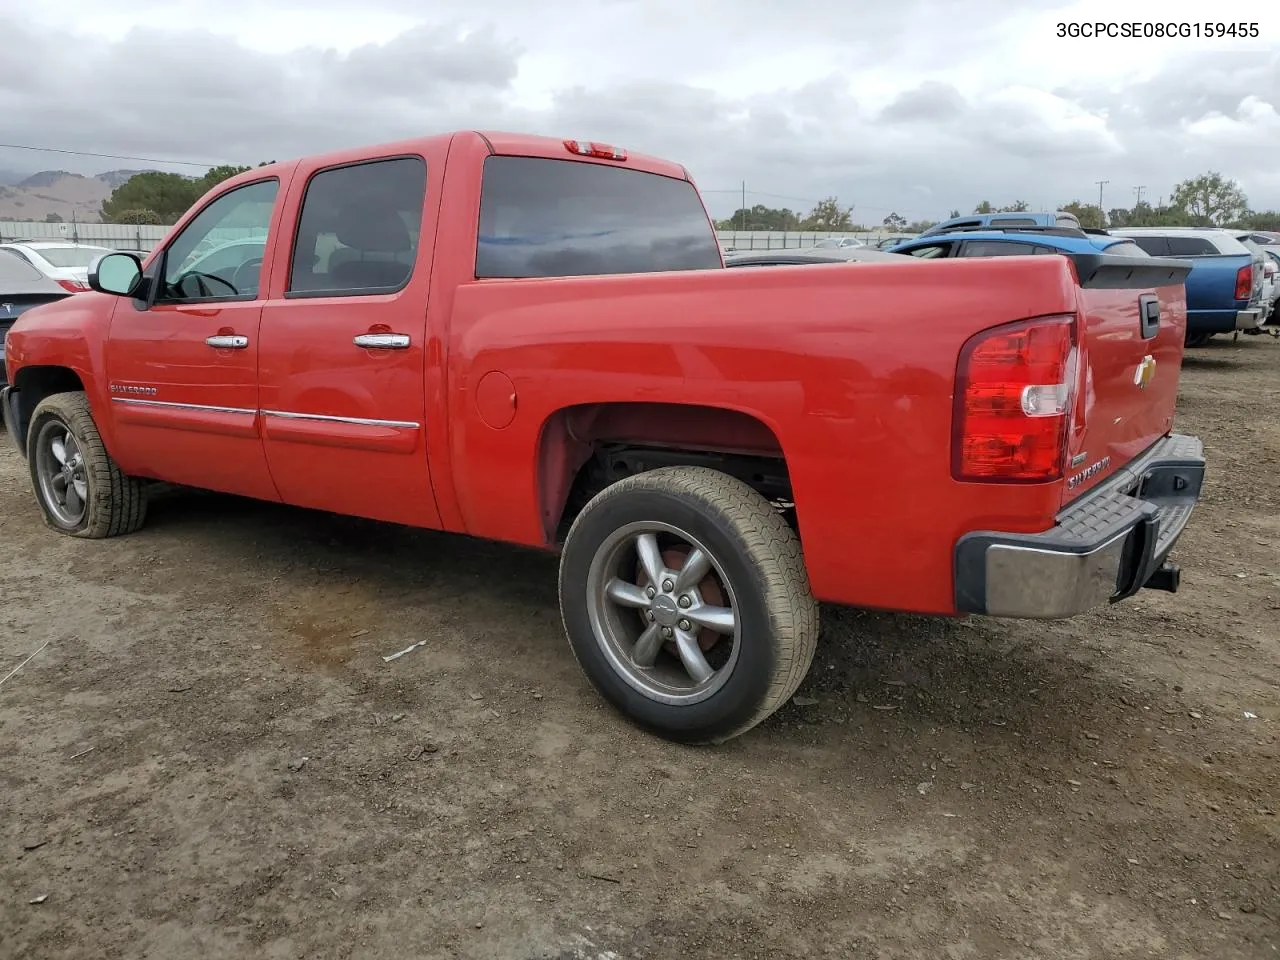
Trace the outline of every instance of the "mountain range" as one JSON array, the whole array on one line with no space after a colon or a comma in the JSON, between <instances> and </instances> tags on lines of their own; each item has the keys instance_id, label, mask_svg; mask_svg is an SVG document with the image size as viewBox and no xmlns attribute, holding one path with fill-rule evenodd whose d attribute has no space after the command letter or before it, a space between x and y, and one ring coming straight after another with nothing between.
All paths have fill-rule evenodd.
<instances>
[{"instance_id":1,"label":"mountain range","mask_svg":"<svg viewBox=\"0 0 1280 960\"><path fill-rule=\"evenodd\" d=\"M45 221L53 214L65 221L96 222L101 221L101 206L114 189L142 170L111 170L91 177L60 170L47 170L28 175L0 169L0 221L9 220Z\"/></svg>"}]
</instances>

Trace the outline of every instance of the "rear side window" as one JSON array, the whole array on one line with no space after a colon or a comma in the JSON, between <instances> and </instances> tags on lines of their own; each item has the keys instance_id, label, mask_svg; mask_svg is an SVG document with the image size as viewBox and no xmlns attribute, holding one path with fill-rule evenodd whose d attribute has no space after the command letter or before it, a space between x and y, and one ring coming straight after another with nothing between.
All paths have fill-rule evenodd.
<instances>
[{"instance_id":1,"label":"rear side window","mask_svg":"<svg viewBox=\"0 0 1280 960\"><path fill-rule=\"evenodd\" d=\"M1169 255L1175 257L1191 257L1216 255L1219 251L1210 240L1198 237L1168 237L1167 242Z\"/></svg>"},{"instance_id":2,"label":"rear side window","mask_svg":"<svg viewBox=\"0 0 1280 960\"><path fill-rule=\"evenodd\" d=\"M1154 236L1141 236L1133 238L1133 243L1152 256L1170 256L1169 238Z\"/></svg>"},{"instance_id":3,"label":"rear side window","mask_svg":"<svg viewBox=\"0 0 1280 960\"><path fill-rule=\"evenodd\" d=\"M1025 243L995 240L976 240L966 242L961 255L968 257L1023 256L1037 253L1036 245ZM1043 251L1048 248L1038 248Z\"/></svg>"},{"instance_id":4,"label":"rear side window","mask_svg":"<svg viewBox=\"0 0 1280 960\"><path fill-rule=\"evenodd\" d=\"M1128 256L1136 256L1141 257L1148 256L1148 252L1131 240L1106 246L1104 251L1107 255Z\"/></svg>"},{"instance_id":5,"label":"rear side window","mask_svg":"<svg viewBox=\"0 0 1280 960\"><path fill-rule=\"evenodd\" d=\"M308 183L299 218L287 297L358 296L394 292L404 287L411 277L417 256L426 188L426 166L421 157L402 157L361 163L320 171Z\"/></svg>"},{"instance_id":6,"label":"rear side window","mask_svg":"<svg viewBox=\"0 0 1280 960\"><path fill-rule=\"evenodd\" d=\"M560 277L722 268L718 241L699 197L690 182L618 167L567 160L493 156L485 160L476 261L477 278Z\"/></svg>"},{"instance_id":7,"label":"rear side window","mask_svg":"<svg viewBox=\"0 0 1280 960\"><path fill-rule=\"evenodd\" d=\"M39 281L44 279L44 275L20 255L7 249L0 250L0 280L9 281Z\"/></svg>"}]
</instances>

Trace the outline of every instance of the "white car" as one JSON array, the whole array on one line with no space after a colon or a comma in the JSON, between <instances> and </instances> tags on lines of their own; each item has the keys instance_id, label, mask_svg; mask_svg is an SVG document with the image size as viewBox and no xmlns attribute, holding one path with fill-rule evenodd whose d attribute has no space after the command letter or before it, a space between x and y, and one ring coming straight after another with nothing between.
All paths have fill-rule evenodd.
<instances>
[{"instance_id":1,"label":"white car","mask_svg":"<svg viewBox=\"0 0 1280 960\"><path fill-rule=\"evenodd\" d=\"M814 248L825 249L836 248L836 249L865 247L867 243L854 237L829 237L815 241Z\"/></svg>"},{"instance_id":2,"label":"white car","mask_svg":"<svg viewBox=\"0 0 1280 960\"><path fill-rule=\"evenodd\" d=\"M89 290L87 279L89 267L98 257L115 251L111 248L61 241L18 241L0 245L0 251L20 257L70 292L77 293Z\"/></svg>"}]
</instances>

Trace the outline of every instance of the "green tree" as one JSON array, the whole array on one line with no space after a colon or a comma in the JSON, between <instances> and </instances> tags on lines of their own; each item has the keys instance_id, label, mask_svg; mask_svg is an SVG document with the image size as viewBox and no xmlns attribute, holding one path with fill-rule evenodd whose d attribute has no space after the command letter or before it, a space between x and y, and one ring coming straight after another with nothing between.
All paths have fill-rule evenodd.
<instances>
[{"instance_id":1,"label":"green tree","mask_svg":"<svg viewBox=\"0 0 1280 960\"><path fill-rule=\"evenodd\" d=\"M989 201L984 200L975 206L973 213L976 215L989 214L997 211Z\"/></svg>"},{"instance_id":2,"label":"green tree","mask_svg":"<svg viewBox=\"0 0 1280 960\"><path fill-rule=\"evenodd\" d=\"M846 209L841 207L837 197L831 196L817 203L809 215L801 224L801 229L816 231L851 231L855 228L852 219L852 208Z\"/></svg>"},{"instance_id":3,"label":"green tree","mask_svg":"<svg viewBox=\"0 0 1280 960\"><path fill-rule=\"evenodd\" d=\"M801 217L795 212L786 208L778 209L770 208L762 204L758 204L750 208L740 208L730 217L717 223L717 228L725 230L746 230L795 231L800 229Z\"/></svg>"},{"instance_id":4,"label":"green tree","mask_svg":"<svg viewBox=\"0 0 1280 960\"><path fill-rule=\"evenodd\" d=\"M1280 231L1280 211L1249 211L1239 220L1239 225L1245 229L1250 230Z\"/></svg>"},{"instance_id":5,"label":"green tree","mask_svg":"<svg viewBox=\"0 0 1280 960\"><path fill-rule=\"evenodd\" d=\"M51 212L46 215L45 220L46 223L60 223L64 222L64 218L56 212Z\"/></svg>"},{"instance_id":6,"label":"green tree","mask_svg":"<svg viewBox=\"0 0 1280 960\"><path fill-rule=\"evenodd\" d=\"M150 209L127 209L118 212L111 222L124 224L147 225L162 225L162 221L159 215Z\"/></svg>"},{"instance_id":7,"label":"green tree","mask_svg":"<svg viewBox=\"0 0 1280 960\"><path fill-rule=\"evenodd\" d=\"M1113 208L1107 212L1107 219L1109 226L1117 228L1122 228L1135 225L1131 222L1132 212L1125 208Z\"/></svg>"},{"instance_id":8,"label":"green tree","mask_svg":"<svg viewBox=\"0 0 1280 960\"><path fill-rule=\"evenodd\" d=\"M1010 205L998 208L997 212L1003 213L1014 212L1025 212L1030 210L1030 205L1025 201L1019 200Z\"/></svg>"},{"instance_id":9,"label":"green tree","mask_svg":"<svg viewBox=\"0 0 1280 960\"><path fill-rule=\"evenodd\" d=\"M952 219L957 218L961 216L959 209L952 209L948 215L948 219Z\"/></svg>"},{"instance_id":10,"label":"green tree","mask_svg":"<svg viewBox=\"0 0 1280 960\"><path fill-rule=\"evenodd\" d=\"M187 209L209 190L223 181L251 169L246 166L224 165L212 168L199 178L159 171L147 171L135 175L115 189L102 206L102 217L105 222L143 222L137 220L125 221L118 218L127 213L136 217L138 211L148 211L157 217L156 223L171 224L177 221Z\"/></svg>"},{"instance_id":11,"label":"green tree","mask_svg":"<svg viewBox=\"0 0 1280 960\"><path fill-rule=\"evenodd\" d=\"M929 229L936 225L937 221L927 220L919 220L911 223L906 227L905 232L915 233L917 234ZM956 212L953 216L960 216Z\"/></svg>"},{"instance_id":12,"label":"green tree","mask_svg":"<svg viewBox=\"0 0 1280 960\"><path fill-rule=\"evenodd\" d=\"M906 219L894 211L884 218L883 225L890 230L896 232L901 232L906 228L907 223Z\"/></svg>"},{"instance_id":13,"label":"green tree","mask_svg":"<svg viewBox=\"0 0 1280 960\"><path fill-rule=\"evenodd\" d=\"M1085 204L1078 200L1074 200L1061 206L1061 210L1075 215L1083 228L1100 229L1105 226L1103 212L1097 205Z\"/></svg>"},{"instance_id":14,"label":"green tree","mask_svg":"<svg viewBox=\"0 0 1280 960\"><path fill-rule=\"evenodd\" d=\"M1237 220L1244 216L1248 208L1247 198L1238 183L1212 171L1179 183L1173 190L1172 206L1185 210L1195 225L1208 226L1221 226Z\"/></svg>"}]
</instances>

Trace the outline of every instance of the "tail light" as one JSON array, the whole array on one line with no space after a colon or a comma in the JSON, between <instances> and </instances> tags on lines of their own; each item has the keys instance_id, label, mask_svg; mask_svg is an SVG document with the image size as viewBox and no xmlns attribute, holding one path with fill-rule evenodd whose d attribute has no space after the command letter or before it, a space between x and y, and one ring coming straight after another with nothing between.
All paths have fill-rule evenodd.
<instances>
[{"instance_id":1,"label":"tail light","mask_svg":"<svg viewBox=\"0 0 1280 960\"><path fill-rule=\"evenodd\" d=\"M571 152L579 155L602 159L621 161L627 161L627 153L624 149L597 142L567 139L563 141L566 148Z\"/></svg>"},{"instance_id":2,"label":"tail light","mask_svg":"<svg viewBox=\"0 0 1280 960\"><path fill-rule=\"evenodd\" d=\"M81 281L69 279L59 279L55 282L64 289L73 293L83 292L91 290L87 283Z\"/></svg>"},{"instance_id":3,"label":"tail light","mask_svg":"<svg viewBox=\"0 0 1280 960\"><path fill-rule=\"evenodd\" d=\"M1030 483L1052 481L1063 477L1069 423L1076 380L1076 317L1070 314L1043 317L994 328L971 338L962 349L959 360L953 430L952 475L959 481Z\"/></svg>"},{"instance_id":4,"label":"tail light","mask_svg":"<svg viewBox=\"0 0 1280 960\"><path fill-rule=\"evenodd\" d=\"M1276 263L1273 261L1269 260L1264 264L1263 273L1264 277L1270 278L1276 276L1278 269Z\"/></svg>"},{"instance_id":5,"label":"tail light","mask_svg":"<svg viewBox=\"0 0 1280 960\"><path fill-rule=\"evenodd\" d=\"M1250 264L1239 269L1237 273L1234 297L1238 300L1248 300L1251 295L1253 284L1253 266Z\"/></svg>"}]
</instances>

